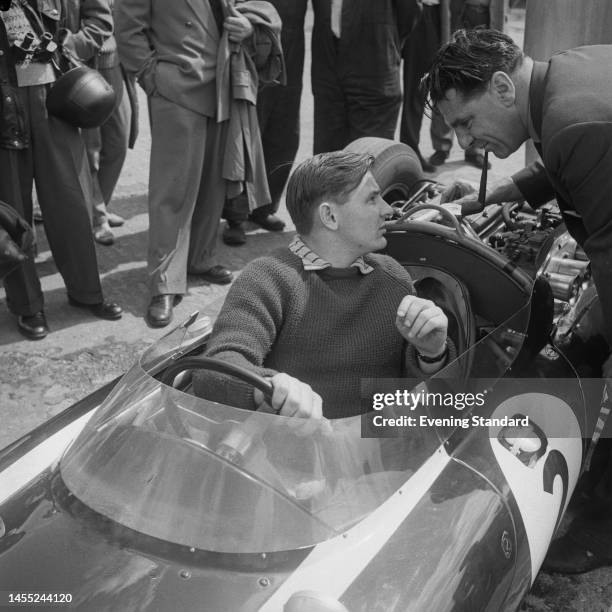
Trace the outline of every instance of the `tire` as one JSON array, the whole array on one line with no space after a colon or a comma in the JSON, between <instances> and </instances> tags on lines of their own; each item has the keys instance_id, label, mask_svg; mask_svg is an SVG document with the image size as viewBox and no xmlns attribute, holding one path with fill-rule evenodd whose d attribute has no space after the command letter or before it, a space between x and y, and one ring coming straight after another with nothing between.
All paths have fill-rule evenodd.
<instances>
[{"instance_id":1,"label":"tire","mask_svg":"<svg viewBox=\"0 0 612 612\"><path fill-rule=\"evenodd\" d=\"M364 137L356 140L347 145L344 149L352 152L372 155L375 159L372 169L373 174L380 186L383 198L390 204L399 200L407 200L421 181L425 180L418 156L408 145L388 139L373 137Z\"/></svg>"}]
</instances>

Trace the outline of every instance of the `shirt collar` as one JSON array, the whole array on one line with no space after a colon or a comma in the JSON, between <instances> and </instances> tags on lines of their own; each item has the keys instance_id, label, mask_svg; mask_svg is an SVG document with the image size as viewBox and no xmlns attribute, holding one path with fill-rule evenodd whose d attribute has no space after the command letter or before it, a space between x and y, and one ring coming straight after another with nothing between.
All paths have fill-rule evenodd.
<instances>
[{"instance_id":1,"label":"shirt collar","mask_svg":"<svg viewBox=\"0 0 612 612\"><path fill-rule=\"evenodd\" d=\"M331 263L322 258L305 244L299 235L296 235L290 244L289 249L302 260L303 267L305 271L317 271L332 267ZM359 256L351 265L351 267L357 267L362 274L368 274L373 271L373 267L366 263L363 257Z\"/></svg>"},{"instance_id":2,"label":"shirt collar","mask_svg":"<svg viewBox=\"0 0 612 612\"><path fill-rule=\"evenodd\" d=\"M533 121L532 113L531 109L531 105L529 102L527 113L527 123L528 133L531 139L534 143L538 143L541 141L540 136L536 133Z\"/></svg>"}]
</instances>

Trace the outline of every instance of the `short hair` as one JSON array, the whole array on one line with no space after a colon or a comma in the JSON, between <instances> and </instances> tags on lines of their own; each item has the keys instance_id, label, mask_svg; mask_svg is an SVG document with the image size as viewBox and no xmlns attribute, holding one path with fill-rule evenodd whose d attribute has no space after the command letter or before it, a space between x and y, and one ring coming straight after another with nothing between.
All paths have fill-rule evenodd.
<instances>
[{"instance_id":1,"label":"short hair","mask_svg":"<svg viewBox=\"0 0 612 612\"><path fill-rule=\"evenodd\" d=\"M427 98L429 107L433 108L442 100L450 89L455 89L466 99L485 91L493 74L499 70L511 74L522 64L524 56L522 51L509 36L497 30L476 28L471 30L462 29L455 32L450 41L440 47L434 57L431 68L421 81L421 85Z\"/></svg>"},{"instance_id":2,"label":"short hair","mask_svg":"<svg viewBox=\"0 0 612 612\"><path fill-rule=\"evenodd\" d=\"M317 154L298 165L292 174L287 185L286 202L287 209L299 234L307 235L312 229L314 218L314 210L324 201L329 199L339 204L344 204L347 200L349 195L361 182L366 174L371 168L374 161L374 156L341 150Z\"/></svg>"}]
</instances>

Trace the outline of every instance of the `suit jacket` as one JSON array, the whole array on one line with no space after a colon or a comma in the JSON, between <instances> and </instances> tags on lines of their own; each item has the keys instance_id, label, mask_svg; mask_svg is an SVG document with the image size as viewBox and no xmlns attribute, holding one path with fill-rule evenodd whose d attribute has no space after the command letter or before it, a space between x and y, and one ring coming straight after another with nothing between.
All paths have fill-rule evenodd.
<instances>
[{"instance_id":1,"label":"suit jacket","mask_svg":"<svg viewBox=\"0 0 612 612\"><path fill-rule=\"evenodd\" d=\"M399 78L402 46L420 16L421 10L421 0L344 0L342 6L340 38L336 45L331 28L331 0L313 0L314 18L312 45L312 72L313 88L316 92L329 79L328 70L329 63L335 64L341 77L347 77L355 88L378 92L392 97L401 96ZM330 58L329 47L336 49Z\"/></svg>"},{"instance_id":2,"label":"suit jacket","mask_svg":"<svg viewBox=\"0 0 612 612\"><path fill-rule=\"evenodd\" d=\"M133 74L149 96L157 92L164 97L181 106L210 117L214 117L216 101L215 75L220 33L208 0L118 0L115 9L115 31L121 61L127 72Z\"/></svg>"},{"instance_id":3,"label":"suit jacket","mask_svg":"<svg viewBox=\"0 0 612 612\"><path fill-rule=\"evenodd\" d=\"M612 341L612 45L584 46L552 56L549 62L535 62L530 88L530 109L535 131L541 142L535 146L540 148L543 163L536 163L513 176L515 182L529 203L536 206L556 197L568 230L584 249L591 262L591 266L603 309L607 335Z\"/></svg>"}]
</instances>

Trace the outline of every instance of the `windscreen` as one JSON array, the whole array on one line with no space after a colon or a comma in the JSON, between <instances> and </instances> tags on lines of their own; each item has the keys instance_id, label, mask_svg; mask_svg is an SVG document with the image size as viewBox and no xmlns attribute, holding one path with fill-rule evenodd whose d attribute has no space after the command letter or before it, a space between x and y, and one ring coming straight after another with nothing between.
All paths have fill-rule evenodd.
<instances>
[{"instance_id":1,"label":"windscreen","mask_svg":"<svg viewBox=\"0 0 612 612\"><path fill-rule=\"evenodd\" d=\"M92 509L126 527L163 540L203 550L230 553L257 553L289 550L311 546L338 535L368 515L406 483L452 432L453 428L415 427L376 434L364 433L364 416L322 421L316 432L304 434L297 419L250 411L196 397L191 393L188 379L174 381L180 389L163 384L153 374L164 369L160 364L184 353L186 333L182 326L163 339L160 346L153 347L127 374L93 418L59 465L63 480L74 495ZM414 383L431 389L440 384L469 388L473 377L486 376L489 380L503 376L521 347L523 336L509 320L489 332L456 361L428 381ZM457 378L458 371L468 372L468 378Z\"/></svg>"},{"instance_id":2,"label":"windscreen","mask_svg":"<svg viewBox=\"0 0 612 612\"><path fill-rule=\"evenodd\" d=\"M61 477L73 494L88 507L128 528L167 541L203 550L231 553L274 552L311 546L339 534L369 514L409 480L440 443L435 433L427 428L394 438L362 438L361 417L322 421L318 430L305 436L297 419L239 409L191 395L188 383L183 390L164 385L142 366L151 363L150 352L121 381L111 397L97 412L60 464Z\"/></svg>"}]
</instances>

